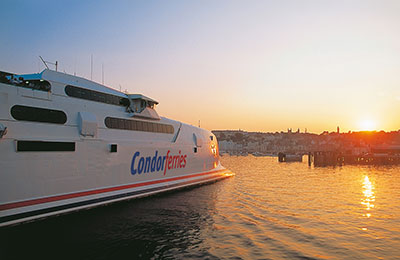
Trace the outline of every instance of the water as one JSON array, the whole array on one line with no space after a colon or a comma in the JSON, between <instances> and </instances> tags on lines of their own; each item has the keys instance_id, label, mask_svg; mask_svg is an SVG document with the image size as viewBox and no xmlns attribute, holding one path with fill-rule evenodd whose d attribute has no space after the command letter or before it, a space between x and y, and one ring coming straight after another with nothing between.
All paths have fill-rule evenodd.
<instances>
[{"instance_id":1,"label":"water","mask_svg":"<svg viewBox=\"0 0 400 260\"><path fill-rule=\"evenodd\" d=\"M121 203L0 230L0 249L1 259L35 258L70 259L400 259L400 166L383 167L361 166L351 166L320 168L309 168L306 163L278 163L277 158L248 156L244 157L221 157L223 164L236 173L235 177L209 185Z\"/></svg>"}]
</instances>

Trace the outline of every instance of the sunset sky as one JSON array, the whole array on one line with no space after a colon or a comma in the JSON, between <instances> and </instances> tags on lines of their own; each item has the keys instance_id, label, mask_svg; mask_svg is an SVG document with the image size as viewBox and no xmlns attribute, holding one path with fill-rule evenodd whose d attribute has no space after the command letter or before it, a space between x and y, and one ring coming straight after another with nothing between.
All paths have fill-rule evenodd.
<instances>
[{"instance_id":1,"label":"sunset sky","mask_svg":"<svg viewBox=\"0 0 400 260\"><path fill-rule=\"evenodd\" d=\"M39 54L49 61L59 61L59 71L90 78L90 61L93 54L93 80L101 84L103 65L105 85L133 93L141 93L159 101L158 111L161 115L195 125L201 120L201 126L208 129L241 129L249 131L275 132L293 128L319 133L325 130L334 131L338 125L342 131L357 130L400 130L400 1L225 1L30 1L2 0L2 14L0 18L0 70L18 73L35 73L45 68L38 58Z\"/></svg>"}]
</instances>

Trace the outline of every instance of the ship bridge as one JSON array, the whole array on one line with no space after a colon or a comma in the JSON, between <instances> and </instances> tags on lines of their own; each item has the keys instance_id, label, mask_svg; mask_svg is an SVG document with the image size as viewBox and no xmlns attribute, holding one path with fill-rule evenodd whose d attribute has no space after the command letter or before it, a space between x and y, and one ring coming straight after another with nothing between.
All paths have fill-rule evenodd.
<instances>
[{"instance_id":1,"label":"ship bridge","mask_svg":"<svg viewBox=\"0 0 400 260\"><path fill-rule=\"evenodd\" d=\"M160 120L160 118L158 114L155 109L155 108L158 103L157 101L145 96L141 94L128 94L127 96L130 101L130 104L128 108L128 111L132 113L132 116L140 117L150 119L156 120Z\"/></svg>"}]
</instances>

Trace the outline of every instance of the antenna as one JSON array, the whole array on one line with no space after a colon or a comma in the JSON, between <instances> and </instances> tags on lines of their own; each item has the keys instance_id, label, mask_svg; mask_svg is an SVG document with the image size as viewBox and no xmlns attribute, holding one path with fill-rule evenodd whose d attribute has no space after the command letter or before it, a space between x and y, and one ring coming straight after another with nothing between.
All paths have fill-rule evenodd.
<instances>
[{"instance_id":1,"label":"antenna","mask_svg":"<svg viewBox=\"0 0 400 260\"><path fill-rule=\"evenodd\" d=\"M45 61L39 54L39 57L42 61L48 70L49 68L47 64L48 63L56 66L55 67L56 71L58 71L58 61L55 62L55 63L47 61Z\"/></svg>"},{"instance_id":2,"label":"antenna","mask_svg":"<svg viewBox=\"0 0 400 260\"><path fill-rule=\"evenodd\" d=\"M47 64L45 60L44 62L44 60L39 54L39 57L42 61L47 69L49 69L49 68Z\"/></svg>"},{"instance_id":3,"label":"antenna","mask_svg":"<svg viewBox=\"0 0 400 260\"><path fill-rule=\"evenodd\" d=\"M74 76L76 76L76 58L75 56L74 69Z\"/></svg>"},{"instance_id":4,"label":"antenna","mask_svg":"<svg viewBox=\"0 0 400 260\"><path fill-rule=\"evenodd\" d=\"M104 86L104 63L102 63L102 83Z\"/></svg>"},{"instance_id":5,"label":"antenna","mask_svg":"<svg viewBox=\"0 0 400 260\"><path fill-rule=\"evenodd\" d=\"M93 55L91 55L91 79L92 81L93 71Z\"/></svg>"}]
</instances>

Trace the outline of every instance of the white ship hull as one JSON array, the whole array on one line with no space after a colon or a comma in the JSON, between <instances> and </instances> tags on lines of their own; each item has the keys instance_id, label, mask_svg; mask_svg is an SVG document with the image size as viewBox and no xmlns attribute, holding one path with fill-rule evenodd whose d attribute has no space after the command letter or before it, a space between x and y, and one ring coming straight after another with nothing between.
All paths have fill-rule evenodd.
<instances>
[{"instance_id":1,"label":"white ship hull","mask_svg":"<svg viewBox=\"0 0 400 260\"><path fill-rule=\"evenodd\" d=\"M218 180L233 175L219 163L216 137L209 131L164 118L157 120L140 117L127 113L125 107L106 102L106 98L119 97L124 99L126 95L84 79L52 71L46 70L38 76L51 84L51 90L45 91L24 86L0 83L0 125L4 131L0 140L0 227L118 201ZM70 97L65 87L70 85L107 94L103 101L96 97ZM43 121L39 115L47 117ZM58 111L63 112L66 116L60 115Z\"/></svg>"}]
</instances>

